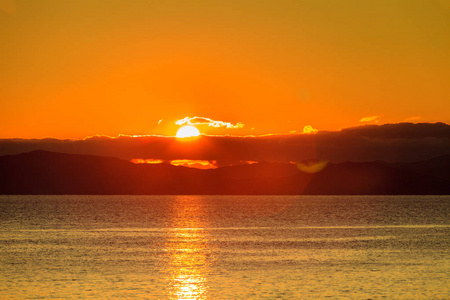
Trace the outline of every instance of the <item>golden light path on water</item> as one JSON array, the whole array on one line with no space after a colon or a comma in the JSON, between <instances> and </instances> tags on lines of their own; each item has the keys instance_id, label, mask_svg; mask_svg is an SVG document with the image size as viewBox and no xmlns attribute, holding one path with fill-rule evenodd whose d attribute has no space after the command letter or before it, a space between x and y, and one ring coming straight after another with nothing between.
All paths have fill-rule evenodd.
<instances>
[{"instance_id":1,"label":"golden light path on water","mask_svg":"<svg viewBox=\"0 0 450 300\"><path fill-rule=\"evenodd\" d=\"M203 229L207 226L204 216L202 201L203 197L189 196L179 196L173 203L171 210L170 227L173 228L168 234L165 244L165 250L168 260L166 271L170 285L168 289L170 299L207 299L207 293L208 287L207 276L210 271L211 262L207 258L208 254L211 250L208 244L209 236L207 232Z\"/></svg>"}]
</instances>

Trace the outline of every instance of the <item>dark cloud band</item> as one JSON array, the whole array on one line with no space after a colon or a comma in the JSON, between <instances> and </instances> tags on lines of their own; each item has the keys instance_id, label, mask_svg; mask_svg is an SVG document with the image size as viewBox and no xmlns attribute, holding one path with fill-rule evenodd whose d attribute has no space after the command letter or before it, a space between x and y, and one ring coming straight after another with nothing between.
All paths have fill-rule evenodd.
<instances>
[{"instance_id":1,"label":"dark cloud band","mask_svg":"<svg viewBox=\"0 0 450 300\"><path fill-rule=\"evenodd\" d=\"M202 136L195 140L187 142L171 137L157 136L146 136L92 137L81 140L38 139L6 139L0 140L0 155L16 154L36 150L43 150L68 153L108 156L126 159L157 159L166 161L170 160L183 159L216 161L218 166L233 164L237 164L243 161L262 161L297 162L309 159L318 159L332 162L353 161L419 161L443 155L450 154L450 125L442 123L423 123L419 124L405 123L396 124L374 125L349 128L332 132L319 132L315 134L275 135L255 137L219 136Z\"/></svg>"}]
</instances>

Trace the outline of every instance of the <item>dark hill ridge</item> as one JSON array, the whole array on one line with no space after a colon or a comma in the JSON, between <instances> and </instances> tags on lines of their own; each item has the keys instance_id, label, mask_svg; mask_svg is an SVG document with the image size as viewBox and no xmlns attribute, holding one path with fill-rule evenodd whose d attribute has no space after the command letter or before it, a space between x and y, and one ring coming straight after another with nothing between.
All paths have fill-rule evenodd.
<instances>
[{"instance_id":1,"label":"dark hill ridge","mask_svg":"<svg viewBox=\"0 0 450 300\"><path fill-rule=\"evenodd\" d=\"M396 163L391 165L396 167L400 169L404 169L412 171L418 173L433 176L431 177L436 177L445 179L450 180L450 155L446 155L424 161L409 163Z\"/></svg>"},{"instance_id":2,"label":"dark hill ridge","mask_svg":"<svg viewBox=\"0 0 450 300\"><path fill-rule=\"evenodd\" d=\"M35 151L16 155L0 156L0 194L250 194L315 194L319 195L360 194L450 194L450 179L448 175L449 156L434 159L426 162L389 164L382 162L360 163L348 162L328 165L324 170L316 174L308 174L301 171L291 164L269 163L224 167L210 170L201 170L164 164L137 164L111 157L67 154L43 151Z\"/></svg>"}]
</instances>

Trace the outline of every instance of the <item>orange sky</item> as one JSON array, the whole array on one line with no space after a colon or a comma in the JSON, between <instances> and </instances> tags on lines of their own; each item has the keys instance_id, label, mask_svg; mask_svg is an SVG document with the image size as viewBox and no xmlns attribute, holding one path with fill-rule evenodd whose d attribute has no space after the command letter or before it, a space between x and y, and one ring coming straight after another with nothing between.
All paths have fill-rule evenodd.
<instances>
[{"instance_id":1,"label":"orange sky","mask_svg":"<svg viewBox=\"0 0 450 300\"><path fill-rule=\"evenodd\" d=\"M40 138L49 136L61 138L79 138L99 134L114 136L121 134L153 134L174 135L179 126L174 121L195 116L244 125L241 129L200 125L199 130L209 134L283 134L302 131L307 124L318 130L333 130L356 125L407 121L420 122L450 122L450 1L441 0L367 1L282 1L193 1L41 0L37 1L0 0L0 131L0 138Z\"/></svg>"}]
</instances>

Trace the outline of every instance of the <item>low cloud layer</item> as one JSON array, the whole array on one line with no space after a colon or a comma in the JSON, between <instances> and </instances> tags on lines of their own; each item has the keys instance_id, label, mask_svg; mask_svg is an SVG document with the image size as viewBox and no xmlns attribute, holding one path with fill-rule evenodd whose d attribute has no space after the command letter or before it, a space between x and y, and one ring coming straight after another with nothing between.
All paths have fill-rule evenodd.
<instances>
[{"instance_id":1,"label":"low cloud layer","mask_svg":"<svg viewBox=\"0 0 450 300\"><path fill-rule=\"evenodd\" d=\"M116 157L129 160L138 159L158 160L167 161L188 159L193 160L216 161L217 166L239 164L243 161L262 161L299 162L309 159L315 159L333 162L352 161L419 161L450 154L450 125L442 123L402 123L398 124L370 125L343 129L339 131L328 132L320 131L314 134L302 134L278 135L254 137L218 136L203 136L188 142L171 137L157 136L141 136L137 137L121 136L115 138L99 136L87 138L83 140L37 139L6 139L0 140L0 155L16 154L36 150L43 150L68 153L98 155Z\"/></svg>"}]
</instances>

